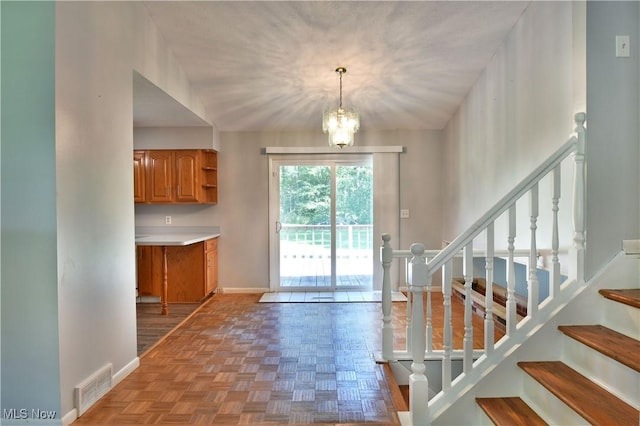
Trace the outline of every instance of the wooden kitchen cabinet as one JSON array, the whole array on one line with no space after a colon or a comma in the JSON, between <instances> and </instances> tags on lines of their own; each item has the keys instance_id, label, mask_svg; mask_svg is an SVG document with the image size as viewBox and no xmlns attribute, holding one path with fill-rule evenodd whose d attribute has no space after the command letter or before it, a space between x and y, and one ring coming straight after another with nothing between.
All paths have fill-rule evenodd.
<instances>
[{"instance_id":1,"label":"wooden kitchen cabinet","mask_svg":"<svg viewBox=\"0 0 640 426\"><path fill-rule=\"evenodd\" d=\"M205 256L206 260L205 281L205 293L209 294L217 290L218 286L218 253L217 246L218 238L214 239L211 239L205 242Z\"/></svg>"},{"instance_id":2,"label":"wooden kitchen cabinet","mask_svg":"<svg viewBox=\"0 0 640 426\"><path fill-rule=\"evenodd\" d=\"M217 204L217 152L213 150L195 150L156 150L134 151L134 199L135 203L160 204Z\"/></svg>"},{"instance_id":3,"label":"wooden kitchen cabinet","mask_svg":"<svg viewBox=\"0 0 640 426\"><path fill-rule=\"evenodd\" d=\"M173 201L172 193L173 181L173 155L171 151L158 150L156 151L147 151L145 154L145 171L147 186L147 196L146 201L152 203L169 203Z\"/></svg>"},{"instance_id":4,"label":"wooden kitchen cabinet","mask_svg":"<svg viewBox=\"0 0 640 426\"><path fill-rule=\"evenodd\" d=\"M167 303L190 303L199 302L217 289L218 283L218 270L217 238L184 246L167 246L167 266L168 276ZM138 295L143 296L161 296L162 286L162 267L163 259L161 246L137 246L138 256Z\"/></svg>"},{"instance_id":5,"label":"wooden kitchen cabinet","mask_svg":"<svg viewBox=\"0 0 640 426\"><path fill-rule=\"evenodd\" d=\"M159 294L160 289L153 289L152 262L152 246L136 246L136 252L137 256L136 260L137 276L137 284L138 296L142 297L147 296L152 296L155 294Z\"/></svg>"},{"instance_id":6,"label":"wooden kitchen cabinet","mask_svg":"<svg viewBox=\"0 0 640 426\"><path fill-rule=\"evenodd\" d=\"M202 199L204 203L208 203L217 204L218 200L217 160L217 152L213 150L202 151L202 164L201 168L202 174L202 180L201 184L202 194Z\"/></svg>"},{"instance_id":7,"label":"wooden kitchen cabinet","mask_svg":"<svg viewBox=\"0 0 640 426\"><path fill-rule=\"evenodd\" d=\"M145 151L134 151L134 202L138 203L146 201L146 190L145 167Z\"/></svg>"},{"instance_id":8,"label":"wooden kitchen cabinet","mask_svg":"<svg viewBox=\"0 0 640 426\"><path fill-rule=\"evenodd\" d=\"M180 203L195 203L199 202L199 183L200 177L199 166L200 160L198 150L185 150L183 151L176 151L173 153L174 157L175 173L175 181L176 185L174 201Z\"/></svg>"}]
</instances>

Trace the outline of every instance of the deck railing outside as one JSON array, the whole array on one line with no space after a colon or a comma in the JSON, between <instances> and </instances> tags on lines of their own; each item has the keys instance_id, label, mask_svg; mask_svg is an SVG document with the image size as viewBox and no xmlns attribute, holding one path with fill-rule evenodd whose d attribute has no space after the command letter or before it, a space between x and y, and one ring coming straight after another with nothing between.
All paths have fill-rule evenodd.
<instances>
[{"instance_id":1,"label":"deck railing outside","mask_svg":"<svg viewBox=\"0 0 640 426\"><path fill-rule=\"evenodd\" d=\"M331 225L301 225L283 224L280 233L280 276L285 277L313 276L331 276ZM336 247L336 258L338 273L340 275L359 276L371 276L373 265L373 225L336 225L335 229ZM338 280L338 286L343 281Z\"/></svg>"}]
</instances>

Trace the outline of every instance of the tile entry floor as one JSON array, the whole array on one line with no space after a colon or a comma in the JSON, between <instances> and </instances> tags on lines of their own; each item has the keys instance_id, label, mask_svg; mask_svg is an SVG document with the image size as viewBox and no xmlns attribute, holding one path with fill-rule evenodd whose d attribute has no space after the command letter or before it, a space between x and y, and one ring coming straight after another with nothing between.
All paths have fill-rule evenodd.
<instances>
[{"instance_id":1,"label":"tile entry floor","mask_svg":"<svg viewBox=\"0 0 640 426\"><path fill-rule=\"evenodd\" d=\"M259 301L262 303L300 303L329 302L381 302L381 291L328 291L324 292L308 291L303 292L284 292L264 293ZM399 301L407 301L406 296L400 292L392 292L392 299L394 302Z\"/></svg>"}]
</instances>

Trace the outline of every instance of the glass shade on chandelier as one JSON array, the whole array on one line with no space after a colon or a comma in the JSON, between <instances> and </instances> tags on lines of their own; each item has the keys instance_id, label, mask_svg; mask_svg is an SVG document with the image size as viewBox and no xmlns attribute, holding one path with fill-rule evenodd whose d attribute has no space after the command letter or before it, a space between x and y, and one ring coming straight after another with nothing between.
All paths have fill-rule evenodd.
<instances>
[{"instance_id":1,"label":"glass shade on chandelier","mask_svg":"<svg viewBox=\"0 0 640 426\"><path fill-rule=\"evenodd\" d=\"M340 76L340 101L337 109L328 111L323 114L323 132L328 134L328 140L329 146L342 148L346 146L352 146L354 143L354 135L358 130L360 125L359 120L359 115L356 111L345 109L342 105L342 74L346 73L346 68L340 67L335 70Z\"/></svg>"},{"instance_id":2,"label":"glass shade on chandelier","mask_svg":"<svg viewBox=\"0 0 640 426\"><path fill-rule=\"evenodd\" d=\"M330 146L342 148L346 146L352 146L354 143L354 134L359 130L359 114L354 111L345 110L344 108L340 107L338 109L325 112L323 118L323 131L328 134L328 141Z\"/></svg>"}]
</instances>

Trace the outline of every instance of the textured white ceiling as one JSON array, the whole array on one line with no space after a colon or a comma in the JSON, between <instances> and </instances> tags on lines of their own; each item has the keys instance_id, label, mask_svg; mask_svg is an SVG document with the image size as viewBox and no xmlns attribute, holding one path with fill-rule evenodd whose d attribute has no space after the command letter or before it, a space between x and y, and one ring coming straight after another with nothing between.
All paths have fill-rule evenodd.
<instances>
[{"instance_id":1,"label":"textured white ceiling","mask_svg":"<svg viewBox=\"0 0 640 426\"><path fill-rule=\"evenodd\" d=\"M203 101L209 115L221 131L319 129L323 110L338 106L339 80L334 68L344 66L348 70L343 79L343 104L361 112L361 129L440 129L447 123L497 49L529 3L525 1L442 1L342 2L198 1L145 2L146 8Z\"/></svg>"}]
</instances>

